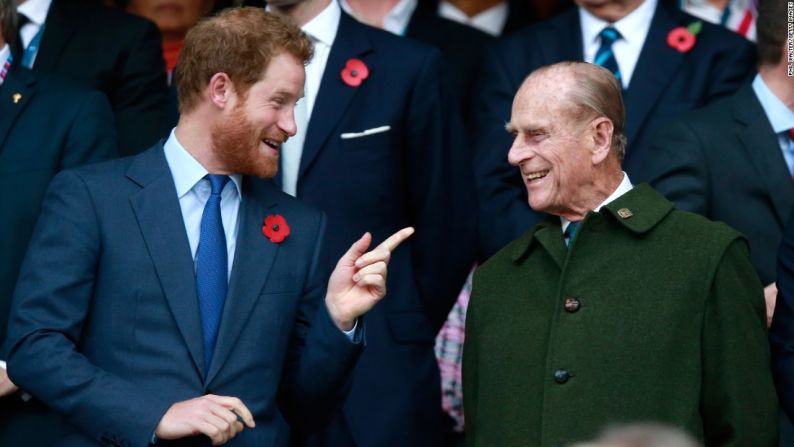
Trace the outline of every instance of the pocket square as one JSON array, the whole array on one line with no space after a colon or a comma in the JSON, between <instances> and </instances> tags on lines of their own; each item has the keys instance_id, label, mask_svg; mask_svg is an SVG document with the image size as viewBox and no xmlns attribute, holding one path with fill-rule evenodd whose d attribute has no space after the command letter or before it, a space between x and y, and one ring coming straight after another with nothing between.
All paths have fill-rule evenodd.
<instances>
[{"instance_id":1,"label":"pocket square","mask_svg":"<svg viewBox=\"0 0 794 447\"><path fill-rule=\"evenodd\" d=\"M383 126L377 127L365 130L361 132L357 132L343 133L340 136L341 139L351 139L358 138L389 131L391 128L388 124Z\"/></svg>"}]
</instances>

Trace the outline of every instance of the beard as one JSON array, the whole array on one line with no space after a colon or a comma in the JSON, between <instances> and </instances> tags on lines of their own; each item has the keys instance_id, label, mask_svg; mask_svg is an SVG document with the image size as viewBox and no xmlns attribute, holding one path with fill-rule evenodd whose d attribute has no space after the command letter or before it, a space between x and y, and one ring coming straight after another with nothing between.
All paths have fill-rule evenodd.
<instances>
[{"instance_id":1,"label":"beard","mask_svg":"<svg viewBox=\"0 0 794 447\"><path fill-rule=\"evenodd\" d=\"M277 173L279 162L279 156L271 156L260 151L260 145L265 138L284 142L288 136L282 132L274 132L274 135L263 135L256 131L255 127L246 115L242 107L238 105L232 113L213 126L211 133L212 150L219 161L231 172L266 179L274 177Z\"/></svg>"}]
</instances>

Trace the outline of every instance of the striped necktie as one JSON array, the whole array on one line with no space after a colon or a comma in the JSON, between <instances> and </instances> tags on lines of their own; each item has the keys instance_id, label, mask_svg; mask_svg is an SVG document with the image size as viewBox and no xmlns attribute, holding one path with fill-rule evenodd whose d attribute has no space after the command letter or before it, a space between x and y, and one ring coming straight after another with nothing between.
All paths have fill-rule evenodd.
<instances>
[{"instance_id":1,"label":"striped necktie","mask_svg":"<svg viewBox=\"0 0 794 447\"><path fill-rule=\"evenodd\" d=\"M570 249L574 242L580 226L583 221L570 221L564 232L564 238L566 246Z\"/></svg>"},{"instance_id":2,"label":"striped necktie","mask_svg":"<svg viewBox=\"0 0 794 447\"><path fill-rule=\"evenodd\" d=\"M621 73L616 59L613 52L612 47L615 41L619 40L622 36L615 28L610 26L605 28L598 34L601 39L601 45L596 54L594 63L603 67L609 70L614 74L618 81L622 84Z\"/></svg>"}]
</instances>

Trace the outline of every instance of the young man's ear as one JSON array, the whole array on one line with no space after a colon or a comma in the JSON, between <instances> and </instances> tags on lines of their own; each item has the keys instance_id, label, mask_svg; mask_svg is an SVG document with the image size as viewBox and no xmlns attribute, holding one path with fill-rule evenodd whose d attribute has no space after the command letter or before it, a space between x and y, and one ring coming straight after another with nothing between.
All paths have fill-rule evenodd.
<instances>
[{"instance_id":1,"label":"young man's ear","mask_svg":"<svg viewBox=\"0 0 794 447\"><path fill-rule=\"evenodd\" d=\"M593 164L599 164L605 159L611 150L612 139L614 128L612 121L605 117L599 117L590 122L593 129L593 147L591 151L591 155Z\"/></svg>"},{"instance_id":2,"label":"young man's ear","mask_svg":"<svg viewBox=\"0 0 794 447\"><path fill-rule=\"evenodd\" d=\"M210 101L216 106L220 108L226 108L232 100L232 98L236 96L233 82L226 73L221 72L213 75L209 82L208 93Z\"/></svg>"}]
</instances>

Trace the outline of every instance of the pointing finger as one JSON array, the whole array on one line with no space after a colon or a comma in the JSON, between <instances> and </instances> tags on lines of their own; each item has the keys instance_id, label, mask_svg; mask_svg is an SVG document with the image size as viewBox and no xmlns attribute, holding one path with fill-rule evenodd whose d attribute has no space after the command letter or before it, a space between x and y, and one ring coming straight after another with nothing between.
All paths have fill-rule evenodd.
<instances>
[{"instance_id":1,"label":"pointing finger","mask_svg":"<svg viewBox=\"0 0 794 447\"><path fill-rule=\"evenodd\" d=\"M414 227L407 227L400 230L382 242L377 248L385 248L391 252L395 250L400 244L414 233Z\"/></svg>"}]
</instances>

